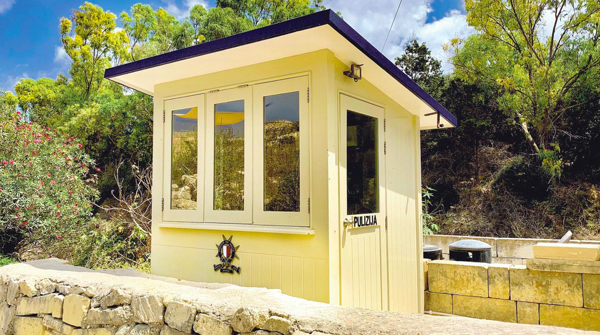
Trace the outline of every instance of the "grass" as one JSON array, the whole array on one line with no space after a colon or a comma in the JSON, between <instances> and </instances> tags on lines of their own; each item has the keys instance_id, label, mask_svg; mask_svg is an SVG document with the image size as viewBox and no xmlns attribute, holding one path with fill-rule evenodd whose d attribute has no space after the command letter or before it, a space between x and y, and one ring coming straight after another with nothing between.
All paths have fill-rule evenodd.
<instances>
[{"instance_id":1,"label":"grass","mask_svg":"<svg viewBox=\"0 0 600 335\"><path fill-rule=\"evenodd\" d=\"M14 263L16 263L17 262L13 259L3 255L0 255L0 267Z\"/></svg>"}]
</instances>

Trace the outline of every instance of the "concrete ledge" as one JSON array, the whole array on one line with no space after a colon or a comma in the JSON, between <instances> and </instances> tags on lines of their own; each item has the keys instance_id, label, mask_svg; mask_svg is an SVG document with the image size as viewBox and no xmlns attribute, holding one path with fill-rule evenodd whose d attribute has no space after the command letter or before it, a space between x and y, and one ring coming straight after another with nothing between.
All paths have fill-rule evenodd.
<instances>
[{"instance_id":1,"label":"concrete ledge","mask_svg":"<svg viewBox=\"0 0 600 335\"><path fill-rule=\"evenodd\" d=\"M588 261L566 260L544 259L526 259L526 267L531 270L556 272L579 273L596 274L600 274L600 262L596 261Z\"/></svg>"},{"instance_id":2,"label":"concrete ledge","mask_svg":"<svg viewBox=\"0 0 600 335\"><path fill-rule=\"evenodd\" d=\"M14 306L27 293L37 297L52 294L82 297L69 299L71 304L81 303L79 307L66 310L78 317L83 313L83 327L75 327L70 334L90 335L138 334L156 334L159 330L166 334L178 334L177 329L188 329L194 315L193 332L208 335L231 335L254 330L255 335L273 332L288 335L350 335L377 334L381 335L444 334L588 334L577 330L454 317L439 317L427 315L375 311L337 306L309 301L284 295L277 290L269 290L262 288L244 288L232 285L216 285L188 282L140 274L133 271L93 271L46 260L0 267L0 288L11 287L10 294L0 302L0 328L8 315L8 323L17 335L28 335L37 334L41 324L44 334L58 332L54 329L65 329L62 320L38 316L14 317ZM182 302L176 307L186 313L175 313L167 317L170 302ZM112 324L97 325L100 318ZM24 282L24 291L14 289ZM91 314L87 311L88 303L95 312ZM42 288L42 282L51 283L47 288ZM504 301L507 306L516 302Z\"/></svg>"}]
</instances>

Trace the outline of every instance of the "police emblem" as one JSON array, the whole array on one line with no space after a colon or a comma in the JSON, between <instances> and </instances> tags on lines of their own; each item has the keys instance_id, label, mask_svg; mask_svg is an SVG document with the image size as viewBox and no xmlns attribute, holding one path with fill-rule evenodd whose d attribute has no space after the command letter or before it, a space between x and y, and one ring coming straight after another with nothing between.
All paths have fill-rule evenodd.
<instances>
[{"instance_id":1,"label":"police emblem","mask_svg":"<svg viewBox=\"0 0 600 335\"><path fill-rule=\"evenodd\" d=\"M218 252L216 256L220 258L221 264L214 264L214 271L219 271L223 273L232 273L237 272L239 275L241 268L237 267L231 264L235 257L239 259L237 255L237 249L239 249L239 246L235 247L231 241L233 237L232 235L228 240L223 234L223 240L220 244L216 245Z\"/></svg>"}]
</instances>

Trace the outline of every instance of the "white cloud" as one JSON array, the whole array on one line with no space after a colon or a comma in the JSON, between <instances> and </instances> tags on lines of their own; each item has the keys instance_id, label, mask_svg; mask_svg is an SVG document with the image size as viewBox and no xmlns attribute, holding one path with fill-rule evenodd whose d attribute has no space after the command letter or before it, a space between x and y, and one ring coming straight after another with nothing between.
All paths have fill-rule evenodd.
<instances>
[{"instance_id":1,"label":"white cloud","mask_svg":"<svg viewBox=\"0 0 600 335\"><path fill-rule=\"evenodd\" d=\"M196 5L200 5L208 9L209 5L207 0L184 0L183 7L178 6L174 0L161 0L166 4L163 8L168 12L174 15L178 20L182 20L186 18L189 14L190 10Z\"/></svg>"},{"instance_id":2,"label":"white cloud","mask_svg":"<svg viewBox=\"0 0 600 335\"><path fill-rule=\"evenodd\" d=\"M441 60L443 65L443 70L447 72L452 70L451 64L447 60L448 56L444 53L442 46L453 38L458 37L465 37L473 33L472 28L468 27L465 13L459 10L453 10L447 13L446 16L435 21L427 23L428 14L433 11L432 6L433 0L403 0L397 17L383 53L392 60L402 54L405 44L414 37L423 42L431 49L433 56ZM381 0L375 1L353 0L324 0L326 6L342 13L344 20L348 23L380 51L383 46L384 42L398 5L398 0Z\"/></svg>"},{"instance_id":3,"label":"white cloud","mask_svg":"<svg viewBox=\"0 0 600 335\"><path fill-rule=\"evenodd\" d=\"M14 4L15 2L15 0L0 0L0 14L2 14L10 10Z\"/></svg>"},{"instance_id":4,"label":"white cloud","mask_svg":"<svg viewBox=\"0 0 600 335\"><path fill-rule=\"evenodd\" d=\"M69 64L71 60L70 58L66 52L63 46L56 46L55 49L54 59L54 63L55 63L63 67L65 67Z\"/></svg>"},{"instance_id":5,"label":"white cloud","mask_svg":"<svg viewBox=\"0 0 600 335\"><path fill-rule=\"evenodd\" d=\"M9 75L5 75L3 80L0 80L0 90L6 91L10 91L14 93L14 89L15 85L19 82L21 78L30 78L28 74L24 72L20 74L13 76Z\"/></svg>"}]
</instances>

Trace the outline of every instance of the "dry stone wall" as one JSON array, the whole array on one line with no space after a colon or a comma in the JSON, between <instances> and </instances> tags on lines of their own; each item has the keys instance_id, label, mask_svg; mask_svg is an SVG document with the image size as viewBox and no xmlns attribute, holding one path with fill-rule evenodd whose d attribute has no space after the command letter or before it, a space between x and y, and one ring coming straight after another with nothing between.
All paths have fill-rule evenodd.
<instances>
[{"instance_id":1,"label":"dry stone wall","mask_svg":"<svg viewBox=\"0 0 600 335\"><path fill-rule=\"evenodd\" d=\"M580 334L580 331L561 328L499 323L493 321L374 311L336 306L308 301L284 295L278 291L259 288L243 288L231 285L192 283L157 277L148 277L135 272L102 272L73 267L56 261L38 261L29 263L0 267L0 335L176 335L189 334L212 335L292 335L427 334Z\"/></svg>"}]
</instances>

